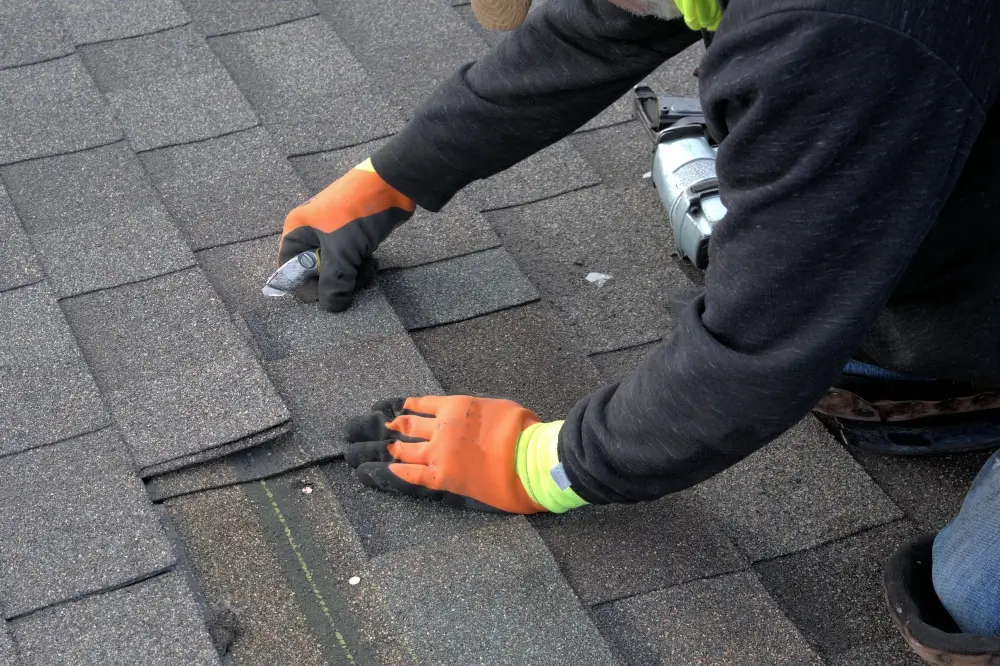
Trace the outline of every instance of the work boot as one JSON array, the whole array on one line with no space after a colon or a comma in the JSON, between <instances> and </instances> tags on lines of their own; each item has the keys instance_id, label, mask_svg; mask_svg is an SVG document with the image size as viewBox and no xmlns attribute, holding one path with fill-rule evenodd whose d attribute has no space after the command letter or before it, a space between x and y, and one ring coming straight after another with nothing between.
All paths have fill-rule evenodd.
<instances>
[{"instance_id":1,"label":"work boot","mask_svg":"<svg viewBox=\"0 0 1000 666\"><path fill-rule=\"evenodd\" d=\"M890 559L885 568L883 583L885 597L892 619L911 649L927 663L937 666L1000 666L1000 638L962 633L937 596L932 581L932 550L935 534L928 534L913 539L903 545Z\"/></svg>"}]
</instances>

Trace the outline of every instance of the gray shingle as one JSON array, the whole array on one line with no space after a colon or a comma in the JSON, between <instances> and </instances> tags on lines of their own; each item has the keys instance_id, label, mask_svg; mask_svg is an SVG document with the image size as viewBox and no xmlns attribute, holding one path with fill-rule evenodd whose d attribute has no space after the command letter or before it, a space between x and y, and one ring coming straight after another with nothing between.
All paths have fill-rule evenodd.
<instances>
[{"instance_id":1,"label":"gray shingle","mask_svg":"<svg viewBox=\"0 0 1000 666\"><path fill-rule=\"evenodd\" d=\"M646 130L636 121L622 124L572 136L569 141L599 175L605 184L615 188L640 185L654 191L651 182L641 177L652 168L653 145Z\"/></svg>"},{"instance_id":2,"label":"gray shingle","mask_svg":"<svg viewBox=\"0 0 1000 666\"><path fill-rule=\"evenodd\" d=\"M471 664L488 658L490 663L567 663L607 666L616 661L561 575L545 545L522 517L511 517L477 531L442 540L431 546L383 555L374 559L372 567L397 628L412 640L418 664Z\"/></svg>"},{"instance_id":3,"label":"gray shingle","mask_svg":"<svg viewBox=\"0 0 1000 666\"><path fill-rule=\"evenodd\" d=\"M286 408L228 317L223 306L199 270L193 269L143 282L65 300L65 309L98 381L106 395L117 422L141 469L212 449L281 424L289 417Z\"/></svg>"},{"instance_id":4,"label":"gray shingle","mask_svg":"<svg viewBox=\"0 0 1000 666\"><path fill-rule=\"evenodd\" d=\"M689 664L728 666L818 666L822 663L790 621L783 615L752 572L742 572L695 582L601 606L595 612L595 620L609 642L630 666Z\"/></svg>"},{"instance_id":5,"label":"gray shingle","mask_svg":"<svg viewBox=\"0 0 1000 666\"><path fill-rule=\"evenodd\" d=\"M292 432L293 426L292 422L285 422L280 425L266 429L243 438L224 444L213 449L203 451L145 468L144 476L151 477L179 470L193 466L201 467L218 459L224 459L232 455L268 445L281 440Z\"/></svg>"},{"instance_id":6,"label":"gray shingle","mask_svg":"<svg viewBox=\"0 0 1000 666\"><path fill-rule=\"evenodd\" d=\"M507 252L500 248L412 268L389 271L379 274L378 281L403 324L409 330L455 322L536 300L538 293Z\"/></svg>"},{"instance_id":7,"label":"gray shingle","mask_svg":"<svg viewBox=\"0 0 1000 666\"><path fill-rule=\"evenodd\" d=\"M452 9L442 2L427 3L422 0L317 0L316 4L321 8L341 38L364 67L392 96L393 104L401 106L404 114L409 115L437 85L451 75L462 65L483 55L487 50L486 46Z\"/></svg>"},{"instance_id":8,"label":"gray shingle","mask_svg":"<svg viewBox=\"0 0 1000 666\"><path fill-rule=\"evenodd\" d=\"M96 386L58 306L44 283L0 293L0 433L0 453L4 454L21 451L94 430L108 424L109 420Z\"/></svg>"},{"instance_id":9,"label":"gray shingle","mask_svg":"<svg viewBox=\"0 0 1000 666\"><path fill-rule=\"evenodd\" d=\"M3 168L0 172L7 183L10 196L44 266L55 291L61 297L120 285L153 277L194 265L195 259L143 172L140 163L124 142L61 156L25 162Z\"/></svg>"},{"instance_id":10,"label":"gray shingle","mask_svg":"<svg viewBox=\"0 0 1000 666\"><path fill-rule=\"evenodd\" d=\"M413 218L395 230L379 248L375 255L381 268L411 267L499 246L499 239L467 195L461 193L438 213L432 213L418 208ZM293 165L302 176L312 193L318 192L368 157L385 140L380 140L352 147L292 159Z\"/></svg>"},{"instance_id":11,"label":"gray shingle","mask_svg":"<svg viewBox=\"0 0 1000 666\"><path fill-rule=\"evenodd\" d=\"M285 214L308 197L306 188L263 128L255 128L242 132L192 144L145 152L140 157L174 218L189 239L193 249L197 250L281 232Z\"/></svg>"},{"instance_id":12,"label":"gray shingle","mask_svg":"<svg viewBox=\"0 0 1000 666\"><path fill-rule=\"evenodd\" d=\"M334 149L389 135L399 129L402 118L390 110L384 97L380 95L367 75L328 24L320 18L314 17L257 31L210 39L213 48L261 116L278 143L290 155Z\"/></svg>"},{"instance_id":13,"label":"gray shingle","mask_svg":"<svg viewBox=\"0 0 1000 666\"><path fill-rule=\"evenodd\" d=\"M18 660L15 648L11 639L9 630L4 621L0 626L0 666L18 666Z\"/></svg>"},{"instance_id":14,"label":"gray shingle","mask_svg":"<svg viewBox=\"0 0 1000 666\"><path fill-rule=\"evenodd\" d=\"M0 0L0 68L30 64L70 54L73 50L58 10L50 0Z\"/></svg>"},{"instance_id":15,"label":"gray shingle","mask_svg":"<svg viewBox=\"0 0 1000 666\"><path fill-rule=\"evenodd\" d=\"M4 509L0 514L0 560L2 567L0 599L8 618L87 594L139 580L170 567L175 561L149 500L135 476L131 459L112 430L107 429L6 458L0 469L0 492Z\"/></svg>"},{"instance_id":16,"label":"gray shingle","mask_svg":"<svg viewBox=\"0 0 1000 666\"><path fill-rule=\"evenodd\" d=\"M773 443L734 466L696 487L695 491L714 511L716 516L739 547L755 562L804 549L900 518L903 514L812 416L808 417Z\"/></svg>"},{"instance_id":17,"label":"gray shingle","mask_svg":"<svg viewBox=\"0 0 1000 666\"><path fill-rule=\"evenodd\" d=\"M824 660L825 666L924 666L928 663L924 661L911 651L900 635L892 639L873 644L862 646L846 652L831 656L827 655Z\"/></svg>"},{"instance_id":18,"label":"gray shingle","mask_svg":"<svg viewBox=\"0 0 1000 666\"><path fill-rule=\"evenodd\" d=\"M279 245L279 236L275 235L258 239L226 245L198 252L197 257L209 280L229 310L240 313L263 309L277 311L293 308L301 302L290 296L275 298L263 296L261 290L267 278L277 267L277 257Z\"/></svg>"},{"instance_id":19,"label":"gray shingle","mask_svg":"<svg viewBox=\"0 0 1000 666\"><path fill-rule=\"evenodd\" d=\"M413 337L424 358L447 392L497 396L514 400L529 408L544 420L563 419L574 404L604 383L548 303L536 303L491 314L466 321L417 331Z\"/></svg>"},{"instance_id":20,"label":"gray shingle","mask_svg":"<svg viewBox=\"0 0 1000 666\"><path fill-rule=\"evenodd\" d=\"M598 369L604 380L608 382L620 381L624 376L635 370L644 359L659 345L658 341L612 352L608 352L591 356L590 360Z\"/></svg>"},{"instance_id":21,"label":"gray shingle","mask_svg":"<svg viewBox=\"0 0 1000 666\"><path fill-rule=\"evenodd\" d=\"M571 325L589 352L610 351L659 339L669 327L668 294L671 288L690 284L670 257L671 239L658 219L660 209L655 193L639 187L613 190L600 186L512 209L487 214L501 239L545 297L560 310L565 322ZM585 279L592 273L612 276L604 285Z\"/></svg>"},{"instance_id":22,"label":"gray shingle","mask_svg":"<svg viewBox=\"0 0 1000 666\"><path fill-rule=\"evenodd\" d=\"M542 515L532 519L570 584L585 603L596 604L645 593L693 580L744 569L747 564L700 501L690 494L676 494L652 503L585 508L560 515Z\"/></svg>"},{"instance_id":23,"label":"gray shingle","mask_svg":"<svg viewBox=\"0 0 1000 666\"><path fill-rule=\"evenodd\" d=\"M310 0L181 0L201 32L208 36L212 36L258 29L268 27L317 14L318 10Z\"/></svg>"},{"instance_id":24,"label":"gray shingle","mask_svg":"<svg viewBox=\"0 0 1000 666\"><path fill-rule=\"evenodd\" d=\"M49 666L56 663L117 665L134 664L137 656L141 654L143 666L216 666L219 662L198 609L180 573L169 573L131 586L42 611L10 623L19 648L22 666Z\"/></svg>"},{"instance_id":25,"label":"gray shingle","mask_svg":"<svg viewBox=\"0 0 1000 666\"><path fill-rule=\"evenodd\" d=\"M182 6L175 0L133 0L123 3L118 0L55 0L65 15L66 23L74 35L78 45L144 35L185 24L190 20Z\"/></svg>"},{"instance_id":26,"label":"gray shingle","mask_svg":"<svg viewBox=\"0 0 1000 666\"><path fill-rule=\"evenodd\" d=\"M29 66L0 70L0 164L63 153L106 144L120 139L122 134L109 109L78 57L72 56Z\"/></svg>"},{"instance_id":27,"label":"gray shingle","mask_svg":"<svg viewBox=\"0 0 1000 666\"><path fill-rule=\"evenodd\" d=\"M803 634L823 652L837 654L895 637L897 633L885 605L881 584L884 565L893 552L915 533L912 525L904 521L887 525L817 548L755 565L756 570L768 591Z\"/></svg>"},{"instance_id":28,"label":"gray shingle","mask_svg":"<svg viewBox=\"0 0 1000 666\"><path fill-rule=\"evenodd\" d=\"M135 150L139 151L210 138L251 127L258 123L257 117L202 38L187 26L133 39L97 44L81 48L82 55L99 88L103 91Z\"/></svg>"},{"instance_id":29,"label":"gray shingle","mask_svg":"<svg viewBox=\"0 0 1000 666\"><path fill-rule=\"evenodd\" d=\"M44 275L36 259L35 252L4 188L0 185L0 236L4 241L0 248L0 291L31 284L43 279Z\"/></svg>"}]
</instances>

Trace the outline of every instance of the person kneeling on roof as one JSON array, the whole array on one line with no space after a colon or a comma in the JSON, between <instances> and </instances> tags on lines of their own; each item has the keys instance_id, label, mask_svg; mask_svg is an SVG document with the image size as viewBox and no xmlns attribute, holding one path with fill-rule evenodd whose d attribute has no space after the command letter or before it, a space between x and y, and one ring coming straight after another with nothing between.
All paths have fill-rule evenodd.
<instances>
[{"instance_id":1,"label":"person kneeling on roof","mask_svg":"<svg viewBox=\"0 0 1000 666\"><path fill-rule=\"evenodd\" d=\"M525 17L529 0L482 2L477 15L522 23L485 57L460 69L440 86L402 130L365 161L287 216L278 261L320 248L319 305L334 312L349 308L355 288L372 281L374 249L418 207L436 212L465 185L498 173L573 132L621 97L659 65L704 36L710 42L700 68L700 98L710 131L719 144L717 171L727 215L713 230L703 290L681 310L669 337L624 379L581 399L563 421L545 423L518 403L468 396L407 397L383 402L351 426L347 460L366 485L471 508L517 513L562 512L589 504L648 501L693 486L748 456L815 409L830 416L848 444L892 454L938 453L997 446L1000 439L1000 361L1000 74L1000 10L993 0L771 0L550 0ZM926 596L901 584L891 589L905 601L894 605L914 647L926 658L943 660L999 651L1000 611L1000 457L987 463L959 515L933 542L933 571L906 579L931 581L949 616L967 634L933 634ZM928 542L905 551L897 567L915 567Z\"/></svg>"}]
</instances>

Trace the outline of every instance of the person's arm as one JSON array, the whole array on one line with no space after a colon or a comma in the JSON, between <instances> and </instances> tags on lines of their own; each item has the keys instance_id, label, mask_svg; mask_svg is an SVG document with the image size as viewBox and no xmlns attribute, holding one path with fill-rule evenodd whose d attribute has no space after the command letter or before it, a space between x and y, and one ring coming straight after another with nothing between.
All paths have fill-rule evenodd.
<instances>
[{"instance_id":1,"label":"person's arm","mask_svg":"<svg viewBox=\"0 0 1000 666\"><path fill-rule=\"evenodd\" d=\"M986 115L981 106L946 64L910 37L872 22L824 12L792 11L755 16L737 14L738 10L762 12L760 2L731 5L701 67L702 101L714 135L722 138L717 167L728 215L713 233L703 295L682 312L670 337L625 379L582 400L570 413L561 431L558 452L573 488L587 502L645 501L694 485L752 453L805 416L856 349L943 207Z\"/></svg>"},{"instance_id":2,"label":"person's arm","mask_svg":"<svg viewBox=\"0 0 1000 666\"><path fill-rule=\"evenodd\" d=\"M605 0L548 0L483 58L464 67L439 86L399 134L371 156L374 168L385 181L427 210L437 211L466 184L498 173L563 138L605 109L661 64L698 40L700 34L689 29L681 19L670 20L632 15Z\"/></svg>"}]
</instances>

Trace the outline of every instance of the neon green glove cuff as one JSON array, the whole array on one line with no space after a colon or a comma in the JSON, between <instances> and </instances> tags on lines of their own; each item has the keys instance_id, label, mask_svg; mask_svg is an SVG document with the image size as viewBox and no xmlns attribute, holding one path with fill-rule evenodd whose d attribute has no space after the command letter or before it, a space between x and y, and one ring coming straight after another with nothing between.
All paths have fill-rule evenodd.
<instances>
[{"instance_id":1,"label":"neon green glove cuff","mask_svg":"<svg viewBox=\"0 0 1000 666\"><path fill-rule=\"evenodd\" d=\"M588 504L572 490L557 457L558 435L564 421L535 424L524 430L518 438L515 455L516 472L530 498L536 503L555 513L561 513Z\"/></svg>"},{"instance_id":2,"label":"neon green glove cuff","mask_svg":"<svg viewBox=\"0 0 1000 666\"><path fill-rule=\"evenodd\" d=\"M722 17L722 11L717 0L673 0L683 15L686 25L693 30L702 30L715 31L718 27Z\"/></svg>"}]
</instances>

